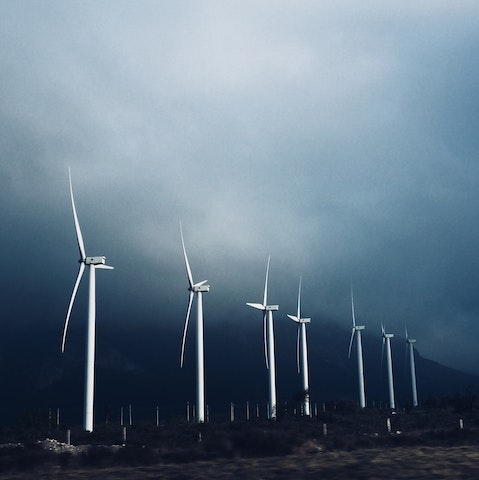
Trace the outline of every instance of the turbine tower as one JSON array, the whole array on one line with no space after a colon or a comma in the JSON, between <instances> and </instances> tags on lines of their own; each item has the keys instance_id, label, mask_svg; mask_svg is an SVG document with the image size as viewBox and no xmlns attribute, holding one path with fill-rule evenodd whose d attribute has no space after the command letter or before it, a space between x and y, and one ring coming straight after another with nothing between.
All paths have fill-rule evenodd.
<instances>
[{"instance_id":1,"label":"turbine tower","mask_svg":"<svg viewBox=\"0 0 479 480\"><path fill-rule=\"evenodd\" d=\"M386 343L387 357L388 380L389 394L389 401L390 407L393 411L396 408L395 401L393 379L392 361L391 344L391 340L394 336L394 334L387 334L384 327L381 323L381 328L383 340L382 354L383 356L384 346Z\"/></svg>"},{"instance_id":2,"label":"turbine tower","mask_svg":"<svg viewBox=\"0 0 479 480\"><path fill-rule=\"evenodd\" d=\"M269 419L276 419L277 410L276 391L275 357L274 342L273 319L272 312L279 310L279 305L268 305L267 302L268 280L270 261L270 256L269 254L267 265L263 300L263 304L257 303L247 303L247 305L259 310L263 310L263 323L264 343L266 367L269 372L269 404L270 408L268 413Z\"/></svg>"},{"instance_id":3,"label":"turbine tower","mask_svg":"<svg viewBox=\"0 0 479 480\"><path fill-rule=\"evenodd\" d=\"M352 319L352 330L351 337L349 345L349 349L348 358L350 358L355 335L357 338L357 355L358 369L359 391L359 404L361 409L365 408L366 404L365 395L364 368L363 361L362 344L361 331L365 329L365 326L360 326L356 325L355 316L355 312L353 294L353 290L351 286L351 297Z\"/></svg>"},{"instance_id":4,"label":"turbine tower","mask_svg":"<svg viewBox=\"0 0 479 480\"><path fill-rule=\"evenodd\" d=\"M311 318L302 318L301 315L300 303L301 293L301 278L300 276L299 285L297 307L297 316L286 314L289 318L298 324L297 337L297 361L298 373L302 370L303 378L304 406L304 413L307 417L311 415L310 410L309 383L307 344L306 333L306 324L311 322ZM301 360L301 369L300 366L300 358Z\"/></svg>"},{"instance_id":5,"label":"turbine tower","mask_svg":"<svg viewBox=\"0 0 479 480\"><path fill-rule=\"evenodd\" d=\"M412 397L413 407L417 407L418 405L417 387L416 378L415 360L414 351L414 345L417 340L409 338L407 328L405 329L406 339L406 355L409 349L410 369L411 375L412 393Z\"/></svg>"},{"instance_id":6,"label":"turbine tower","mask_svg":"<svg viewBox=\"0 0 479 480\"><path fill-rule=\"evenodd\" d=\"M190 313L194 296L197 295L197 329L196 333L197 343L197 390L196 419L198 423L203 423L205 419L204 365L204 345L203 336L204 332L203 319L203 313L202 294L208 292L210 287L205 280L195 284L193 280L191 269L189 264L185 246L181 224L180 222L180 232L189 285L189 298L184 328L181 350L180 363L180 367L183 367L185 345Z\"/></svg>"},{"instance_id":7,"label":"turbine tower","mask_svg":"<svg viewBox=\"0 0 479 480\"><path fill-rule=\"evenodd\" d=\"M113 269L113 267L106 265L106 256L87 257L81 232L74 201L70 168L69 171L69 178L70 194L77 240L80 254L80 266L76 281L73 290L68 308L64 327L61 350L64 352L67 332L70 316L79 285L86 265L89 267L89 292L88 315L86 346L85 387L84 408L84 430L92 433L94 421L93 415L94 403L94 385L95 341L96 302L95 273L96 269Z\"/></svg>"}]
</instances>

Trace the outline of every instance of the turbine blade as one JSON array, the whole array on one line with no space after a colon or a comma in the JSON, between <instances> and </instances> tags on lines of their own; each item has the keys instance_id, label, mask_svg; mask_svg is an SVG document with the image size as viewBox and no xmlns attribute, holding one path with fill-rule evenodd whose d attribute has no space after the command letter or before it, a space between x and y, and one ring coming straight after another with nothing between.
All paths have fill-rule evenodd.
<instances>
[{"instance_id":1,"label":"turbine blade","mask_svg":"<svg viewBox=\"0 0 479 480\"><path fill-rule=\"evenodd\" d=\"M203 280L205 281L202 281L193 285L193 287L199 287L207 283L207 280Z\"/></svg>"},{"instance_id":2,"label":"turbine blade","mask_svg":"<svg viewBox=\"0 0 479 480\"><path fill-rule=\"evenodd\" d=\"M263 305L266 306L267 304L267 298L268 284L268 280L270 261L270 256L271 258L270 254L268 257L266 273L265 284L264 290Z\"/></svg>"},{"instance_id":3,"label":"turbine blade","mask_svg":"<svg viewBox=\"0 0 479 480\"><path fill-rule=\"evenodd\" d=\"M406 346L405 351L404 364L405 368L407 366L407 362L408 346L412 346L411 345L408 340L409 340L407 328L407 326L405 323L405 328Z\"/></svg>"},{"instance_id":4,"label":"turbine blade","mask_svg":"<svg viewBox=\"0 0 479 480\"><path fill-rule=\"evenodd\" d=\"M260 310L265 310L265 306L261 304L257 303L248 303L247 301L246 305L254 308Z\"/></svg>"},{"instance_id":5,"label":"turbine blade","mask_svg":"<svg viewBox=\"0 0 479 480\"><path fill-rule=\"evenodd\" d=\"M298 324L297 333L297 342L296 349L297 355L296 353L297 361L297 370L299 374L300 372L300 330L301 326L299 325Z\"/></svg>"},{"instance_id":6,"label":"turbine blade","mask_svg":"<svg viewBox=\"0 0 479 480\"><path fill-rule=\"evenodd\" d=\"M182 245L184 256L186 267L188 279L190 287L191 288L193 288L194 284L192 274L188 260L188 259L185 246L181 222L180 223L180 230Z\"/></svg>"},{"instance_id":7,"label":"turbine blade","mask_svg":"<svg viewBox=\"0 0 479 480\"><path fill-rule=\"evenodd\" d=\"M75 282L70 301L68 308L63 332L62 343L61 350L63 354L64 351L67 331L69 323L70 316L76 295L85 267L85 264L82 262L80 265L78 274Z\"/></svg>"},{"instance_id":8,"label":"turbine blade","mask_svg":"<svg viewBox=\"0 0 479 480\"><path fill-rule=\"evenodd\" d=\"M97 269L101 269L112 270L115 268L113 267L108 265L98 264L100 265L95 265L96 270Z\"/></svg>"},{"instance_id":9,"label":"turbine blade","mask_svg":"<svg viewBox=\"0 0 479 480\"><path fill-rule=\"evenodd\" d=\"M184 354L186 339L188 325L190 313L194 295L194 292L190 291L189 296L189 300L187 310L183 334L181 351L180 360L180 367L184 366L183 365L184 358Z\"/></svg>"},{"instance_id":10,"label":"turbine blade","mask_svg":"<svg viewBox=\"0 0 479 480\"><path fill-rule=\"evenodd\" d=\"M286 315L292 320L298 323L300 322L299 317L294 316L289 314Z\"/></svg>"},{"instance_id":11,"label":"turbine blade","mask_svg":"<svg viewBox=\"0 0 479 480\"><path fill-rule=\"evenodd\" d=\"M353 289L351 285L351 301L352 315L352 319L353 327L355 327L356 326L355 315L354 301L353 294Z\"/></svg>"},{"instance_id":12,"label":"turbine blade","mask_svg":"<svg viewBox=\"0 0 479 480\"><path fill-rule=\"evenodd\" d=\"M302 277L300 276L298 294L297 311L297 318L300 319L301 317L301 310L300 305L301 299L300 301L301 293L301 289Z\"/></svg>"},{"instance_id":13,"label":"turbine blade","mask_svg":"<svg viewBox=\"0 0 479 480\"><path fill-rule=\"evenodd\" d=\"M348 357L349 359L351 354L352 348L352 347L356 331L353 327L352 332L349 345Z\"/></svg>"},{"instance_id":14,"label":"turbine blade","mask_svg":"<svg viewBox=\"0 0 479 480\"><path fill-rule=\"evenodd\" d=\"M266 368L269 369L268 355L267 336L267 312L265 311L263 315L263 326L264 342L264 346L265 358Z\"/></svg>"},{"instance_id":15,"label":"turbine blade","mask_svg":"<svg viewBox=\"0 0 479 480\"><path fill-rule=\"evenodd\" d=\"M74 221L77 239L81 260L85 260L86 256L84 244L78 219L74 201L70 167L69 169L69 178L70 192Z\"/></svg>"},{"instance_id":16,"label":"turbine blade","mask_svg":"<svg viewBox=\"0 0 479 480\"><path fill-rule=\"evenodd\" d=\"M385 338L383 335L383 340L382 344L381 355L380 372L382 375L383 362L384 350L385 342Z\"/></svg>"}]
</instances>

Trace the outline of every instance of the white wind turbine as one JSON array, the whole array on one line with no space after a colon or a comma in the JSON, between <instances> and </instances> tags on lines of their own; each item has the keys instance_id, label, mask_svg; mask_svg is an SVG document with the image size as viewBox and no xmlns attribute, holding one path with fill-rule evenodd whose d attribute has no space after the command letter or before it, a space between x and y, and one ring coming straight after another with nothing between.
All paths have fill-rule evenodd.
<instances>
[{"instance_id":1,"label":"white wind turbine","mask_svg":"<svg viewBox=\"0 0 479 480\"><path fill-rule=\"evenodd\" d=\"M297 361L298 373L302 370L303 378L304 406L304 413L306 416L310 416L310 406L308 370L308 358L307 349L306 328L306 324L311 322L311 318L302 318L301 315L300 301L301 295L301 277L300 277L298 294L297 309L297 316L286 314L289 318L298 324L297 339ZM300 367L300 358L301 360L301 370Z\"/></svg>"},{"instance_id":2,"label":"white wind turbine","mask_svg":"<svg viewBox=\"0 0 479 480\"><path fill-rule=\"evenodd\" d=\"M264 343L266 367L269 371L269 403L270 407L269 414L269 419L276 419L277 410L276 391L275 358L274 342L273 319L272 312L279 310L279 305L267 305L268 278L270 261L270 256L268 256L263 300L263 304L255 303L247 303L247 305L259 310L263 310L263 317Z\"/></svg>"},{"instance_id":3,"label":"white wind turbine","mask_svg":"<svg viewBox=\"0 0 479 480\"><path fill-rule=\"evenodd\" d=\"M96 269L113 269L113 267L106 265L106 256L87 257L76 211L73 193L70 168L69 175L70 194L76 233L80 256L80 266L69 304L63 332L62 345L62 352L64 352L67 332L70 316L79 285L86 265L89 267L89 292L88 315L86 349L85 386L84 409L84 431L93 432L94 385L95 341L96 302L95 273Z\"/></svg>"},{"instance_id":4,"label":"white wind turbine","mask_svg":"<svg viewBox=\"0 0 479 480\"><path fill-rule=\"evenodd\" d=\"M364 370L363 360L362 345L361 331L365 329L365 326L360 326L356 325L355 316L355 312L353 294L353 290L351 286L351 297L352 319L352 330L349 348L348 359L350 357L355 335L357 338L357 356L358 368L359 390L359 400L360 408L365 408L366 404L365 395Z\"/></svg>"},{"instance_id":5,"label":"white wind turbine","mask_svg":"<svg viewBox=\"0 0 479 480\"><path fill-rule=\"evenodd\" d=\"M394 334L390 334L386 333L385 329L383 324L381 324L382 337L383 337L382 355L383 357L384 346L386 343L387 357L388 380L389 394L389 401L390 407L393 411L396 407L395 404L395 400L393 380L392 358L391 347L391 340L394 336Z\"/></svg>"},{"instance_id":6,"label":"white wind turbine","mask_svg":"<svg viewBox=\"0 0 479 480\"><path fill-rule=\"evenodd\" d=\"M412 389L412 397L413 407L417 407L418 405L417 387L416 378L415 360L414 351L414 345L417 340L409 338L407 328L405 329L406 339L406 356L409 349L410 368Z\"/></svg>"},{"instance_id":7,"label":"white wind turbine","mask_svg":"<svg viewBox=\"0 0 479 480\"><path fill-rule=\"evenodd\" d=\"M205 420L205 403L204 380L204 338L202 293L209 292L210 286L206 284L208 280L205 280L195 284L193 280L191 269L188 260L183 235L182 228L180 222L180 230L182 245L186 267L189 285L189 298L184 328L181 350L180 363L181 368L183 366L184 354L186 338L189 320L193 300L195 293L197 296L197 350L197 397L196 414L198 423L203 423Z\"/></svg>"}]
</instances>

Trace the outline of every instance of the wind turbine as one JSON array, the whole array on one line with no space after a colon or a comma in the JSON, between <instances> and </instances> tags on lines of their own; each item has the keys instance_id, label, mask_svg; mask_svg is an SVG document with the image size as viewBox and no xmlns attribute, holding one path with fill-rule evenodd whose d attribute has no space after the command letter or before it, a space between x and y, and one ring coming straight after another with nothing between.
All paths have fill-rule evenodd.
<instances>
[{"instance_id":1,"label":"wind turbine","mask_svg":"<svg viewBox=\"0 0 479 480\"><path fill-rule=\"evenodd\" d=\"M210 287L205 280L195 284L193 280L191 269L189 264L185 246L181 224L180 222L180 232L189 285L189 298L184 328L181 350L180 363L180 367L183 367L185 345L190 313L194 296L197 295L197 386L197 397L196 414L198 423L203 423L205 420L205 404L204 381L204 338L202 293L209 292Z\"/></svg>"},{"instance_id":2,"label":"wind turbine","mask_svg":"<svg viewBox=\"0 0 479 480\"><path fill-rule=\"evenodd\" d=\"M361 410L366 407L365 395L364 370L363 359L362 346L361 331L365 329L365 326L360 326L356 325L355 316L355 312L353 294L353 290L351 286L351 298L352 320L352 330L349 348L348 359L351 355L351 352L355 335L357 338L357 356L358 368L359 390L359 402Z\"/></svg>"},{"instance_id":3,"label":"wind turbine","mask_svg":"<svg viewBox=\"0 0 479 480\"><path fill-rule=\"evenodd\" d=\"M411 375L412 393L412 397L413 407L417 407L418 405L417 387L416 378L415 360L414 353L414 345L417 340L409 338L407 328L405 329L406 339L406 356L409 349L410 369Z\"/></svg>"},{"instance_id":4,"label":"wind turbine","mask_svg":"<svg viewBox=\"0 0 479 480\"><path fill-rule=\"evenodd\" d=\"M384 346L386 343L387 355L388 381L389 393L389 399L390 407L393 411L396 408L395 403L394 389L393 380L392 359L391 346L391 340L394 336L394 334L390 334L386 333L383 323L381 325L382 336L383 338L382 354L383 356Z\"/></svg>"},{"instance_id":5,"label":"wind turbine","mask_svg":"<svg viewBox=\"0 0 479 480\"><path fill-rule=\"evenodd\" d=\"M269 414L269 419L276 419L277 410L276 391L275 358L274 342L273 319L272 312L279 310L279 305L268 305L267 302L268 280L270 261L270 256L269 254L267 265L263 300L263 304L257 303L247 303L247 305L259 310L263 310L263 323L264 343L266 367L269 371L269 403L270 407Z\"/></svg>"},{"instance_id":6,"label":"wind turbine","mask_svg":"<svg viewBox=\"0 0 479 480\"><path fill-rule=\"evenodd\" d=\"M297 316L286 314L289 318L298 324L297 337L297 361L298 373L302 370L303 378L304 406L304 412L306 416L310 416L310 403L309 392L308 369L307 341L306 338L306 324L311 322L311 318L302 318L301 315L300 303L301 291L301 278L300 276L299 285L297 307ZM301 370L300 367L300 357L301 359Z\"/></svg>"},{"instance_id":7,"label":"wind turbine","mask_svg":"<svg viewBox=\"0 0 479 480\"><path fill-rule=\"evenodd\" d=\"M68 308L63 332L63 336L61 349L64 353L67 332L70 316L79 285L86 265L89 267L89 292L88 315L86 349L85 384L84 411L84 431L93 432L94 381L95 342L96 300L95 277L95 269L113 269L113 267L106 265L106 256L101 256L87 257L75 206L72 187L71 172L69 168L69 178L70 194L77 240L80 254L80 266L76 281L73 290Z\"/></svg>"}]
</instances>

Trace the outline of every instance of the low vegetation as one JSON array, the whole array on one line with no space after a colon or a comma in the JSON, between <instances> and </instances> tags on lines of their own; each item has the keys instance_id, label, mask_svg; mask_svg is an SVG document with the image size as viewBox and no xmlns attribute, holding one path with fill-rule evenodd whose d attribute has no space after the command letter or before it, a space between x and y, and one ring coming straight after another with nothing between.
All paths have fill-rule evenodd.
<instances>
[{"instance_id":1,"label":"low vegetation","mask_svg":"<svg viewBox=\"0 0 479 480\"><path fill-rule=\"evenodd\" d=\"M409 450L409 454L423 450L452 452L456 449L472 448L475 452L479 443L479 410L475 397L453 396L428 402L425 408L394 413L370 409L359 411L350 403L341 403L312 419L293 416L283 412L276 421L258 420L200 424L174 422L160 426L144 424L135 425L126 429L118 425L98 425L95 432L90 434L83 432L80 427L69 429L65 427L49 428L41 413L26 415L14 426L0 430L0 478L27 478L27 474L44 472L46 478L55 478L54 474L102 469L107 479L107 469L161 468L162 472L183 465L183 473L199 463L220 465L268 463L267 459L276 459L276 465L284 464L283 473L287 471L288 460L302 458L306 465L316 462L315 471L321 470L326 478L336 478L334 472L342 471L352 457L380 456L380 452ZM327 458L337 458L336 470L332 469L326 475ZM350 478L359 478L360 467ZM150 478L169 478L163 475ZM273 476L262 475L266 478L277 478ZM68 434L72 442L67 444Z\"/></svg>"}]
</instances>

